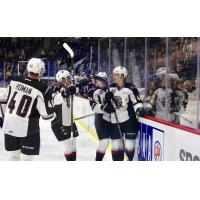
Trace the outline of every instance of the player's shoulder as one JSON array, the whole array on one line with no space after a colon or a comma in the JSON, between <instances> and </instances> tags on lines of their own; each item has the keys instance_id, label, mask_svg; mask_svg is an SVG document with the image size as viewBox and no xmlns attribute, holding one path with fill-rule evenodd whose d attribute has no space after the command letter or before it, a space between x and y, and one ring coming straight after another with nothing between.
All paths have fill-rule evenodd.
<instances>
[{"instance_id":1,"label":"player's shoulder","mask_svg":"<svg viewBox=\"0 0 200 200\"><path fill-rule=\"evenodd\" d=\"M25 78L24 76L12 76L11 78L11 82L14 81L19 82L23 82Z\"/></svg>"},{"instance_id":2,"label":"player's shoulder","mask_svg":"<svg viewBox=\"0 0 200 200\"><path fill-rule=\"evenodd\" d=\"M101 91L101 89L97 87L94 91L94 94L99 94Z\"/></svg>"},{"instance_id":3,"label":"player's shoulder","mask_svg":"<svg viewBox=\"0 0 200 200\"><path fill-rule=\"evenodd\" d=\"M137 90L136 85L135 87L134 83L128 82L126 82L124 86L126 88L133 90Z\"/></svg>"},{"instance_id":4,"label":"player's shoulder","mask_svg":"<svg viewBox=\"0 0 200 200\"><path fill-rule=\"evenodd\" d=\"M165 96L165 90L162 88L157 88L154 92L153 94L155 94L159 96L159 94L161 98L164 94Z\"/></svg>"},{"instance_id":5,"label":"player's shoulder","mask_svg":"<svg viewBox=\"0 0 200 200\"><path fill-rule=\"evenodd\" d=\"M16 77L15 80L16 81L27 85L30 86L44 94L46 91L48 87L45 83L41 82L38 80L34 80L27 77Z\"/></svg>"}]
</instances>

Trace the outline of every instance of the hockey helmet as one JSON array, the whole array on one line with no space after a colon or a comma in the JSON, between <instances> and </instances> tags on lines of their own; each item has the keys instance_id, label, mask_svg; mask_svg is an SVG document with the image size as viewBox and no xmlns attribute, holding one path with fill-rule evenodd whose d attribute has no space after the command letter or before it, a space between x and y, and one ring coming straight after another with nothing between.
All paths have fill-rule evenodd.
<instances>
[{"instance_id":1,"label":"hockey helmet","mask_svg":"<svg viewBox=\"0 0 200 200\"><path fill-rule=\"evenodd\" d=\"M45 64L42 59L36 58L32 58L28 61L27 68L28 73L32 73L40 75L40 77L44 74L45 70Z\"/></svg>"},{"instance_id":2,"label":"hockey helmet","mask_svg":"<svg viewBox=\"0 0 200 200\"><path fill-rule=\"evenodd\" d=\"M66 79L71 78L71 75L69 71L65 70L62 70L58 71L56 75L56 79L58 82L62 82L63 78Z\"/></svg>"},{"instance_id":3,"label":"hockey helmet","mask_svg":"<svg viewBox=\"0 0 200 200\"><path fill-rule=\"evenodd\" d=\"M125 67L119 66L117 68L116 66L113 70L113 74L117 74L125 76L124 77L124 79L126 79L128 75L127 69Z\"/></svg>"},{"instance_id":4,"label":"hockey helmet","mask_svg":"<svg viewBox=\"0 0 200 200\"><path fill-rule=\"evenodd\" d=\"M99 79L107 80L108 78L107 74L105 73L107 72L99 72L96 76L97 81Z\"/></svg>"}]
</instances>

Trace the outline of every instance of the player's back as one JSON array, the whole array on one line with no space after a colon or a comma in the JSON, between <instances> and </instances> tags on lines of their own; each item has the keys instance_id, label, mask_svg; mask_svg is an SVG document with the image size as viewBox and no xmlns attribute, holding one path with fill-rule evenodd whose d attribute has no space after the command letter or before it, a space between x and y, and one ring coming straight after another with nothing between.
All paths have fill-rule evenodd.
<instances>
[{"instance_id":1,"label":"player's back","mask_svg":"<svg viewBox=\"0 0 200 200\"><path fill-rule=\"evenodd\" d=\"M11 81L8 87L8 98L5 116L3 128L3 133L11 135L18 137L24 137L28 135L31 135L39 131L39 121L40 115L45 108L44 98L44 94L47 88L47 86L37 80L33 80L28 78L17 77Z\"/></svg>"}]
</instances>

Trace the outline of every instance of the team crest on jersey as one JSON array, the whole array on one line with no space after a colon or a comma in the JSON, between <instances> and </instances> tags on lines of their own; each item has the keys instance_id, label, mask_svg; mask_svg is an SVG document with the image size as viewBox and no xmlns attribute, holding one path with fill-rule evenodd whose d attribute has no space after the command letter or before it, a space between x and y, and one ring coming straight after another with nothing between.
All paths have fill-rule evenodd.
<instances>
[{"instance_id":1,"label":"team crest on jersey","mask_svg":"<svg viewBox=\"0 0 200 200\"><path fill-rule=\"evenodd\" d=\"M120 108L124 105L122 103L122 98L119 96L114 96L114 101L118 110Z\"/></svg>"}]
</instances>

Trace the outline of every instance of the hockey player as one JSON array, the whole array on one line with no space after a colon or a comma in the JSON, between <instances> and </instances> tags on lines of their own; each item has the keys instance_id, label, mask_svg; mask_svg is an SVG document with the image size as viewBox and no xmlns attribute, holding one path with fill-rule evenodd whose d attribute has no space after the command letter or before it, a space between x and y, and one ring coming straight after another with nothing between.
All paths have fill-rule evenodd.
<instances>
[{"instance_id":1,"label":"hockey player","mask_svg":"<svg viewBox=\"0 0 200 200\"><path fill-rule=\"evenodd\" d=\"M71 108L70 97L76 93L76 87L73 85L71 85L71 77L70 73L66 70L61 70L57 72L56 76L57 84L55 85L54 86L52 90L53 94L54 106L55 106L56 118L52 121L51 126L54 133L57 139L64 147L64 155L67 161L75 161L76 159L76 138L78 135L78 131L75 123L73 123L73 137L71 140Z\"/></svg>"},{"instance_id":2,"label":"hockey player","mask_svg":"<svg viewBox=\"0 0 200 200\"><path fill-rule=\"evenodd\" d=\"M5 135L5 148L9 153L9 160L22 160L26 161L33 160L34 156L39 154L40 146L40 134L39 121L40 115L44 120L50 119L52 120L55 116L51 99L51 95L47 89L47 86L39 81L45 70L45 64L41 59L33 58L29 60L27 66L27 70L28 74L27 77L15 77L10 83L7 89L7 92L1 95L0 98L1 101L7 101L7 103L3 126L2 130Z\"/></svg>"},{"instance_id":3,"label":"hockey player","mask_svg":"<svg viewBox=\"0 0 200 200\"><path fill-rule=\"evenodd\" d=\"M100 72L96 75L95 80L96 78L96 88L94 87L89 90L89 97L90 103L92 110L96 113L95 118L95 126L97 134L99 141L99 145L96 152L96 156L95 160L98 161L102 161L106 152L106 150L110 143L110 138L109 134L104 127L105 123L103 117L103 113L104 113L103 109L104 105L103 104L105 96L105 94L107 90L107 74L104 72Z\"/></svg>"},{"instance_id":4,"label":"hockey player","mask_svg":"<svg viewBox=\"0 0 200 200\"><path fill-rule=\"evenodd\" d=\"M112 84L108 90L105 95L105 100L103 110L107 110L104 113L103 118L106 122L106 127L108 127L108 132L110 132L112 140L112 154L113 160L124 160L124 149L125 147L126 154L129 160L133 160L135 149L135 141L137 133L135 132L136 130L137 122L131 120L134 119L130 116L129 105L134 109L136 116L143 117L145 113L142 103L137 100L133 90L130 86L130 84L126 83L126 80L128 73L125 67L117 66L119 67L114 68L113 73L113 78L114 84Z\"/></svg>"},{"instance_id":5,"label":"hockey player","mask_svg":"<svg viewBox=\"0 0 200 200\"><path fill-rule=\"evenodd\" d=\"M180 114L184 112L185 109L186 97L182 91L178 88L178 83L179 79L176 73L171 73L167 75L169 84L169 89L168 87L166 92L165 81L166 76L163 72L162 77L158 77L158 87L154 92L150 101L152 108L153 109L155 113L155 117L161 119L169 121L178 124L180 124ZM166 104L167 101L167 106Z\"/></svg>"}]
</instances>

